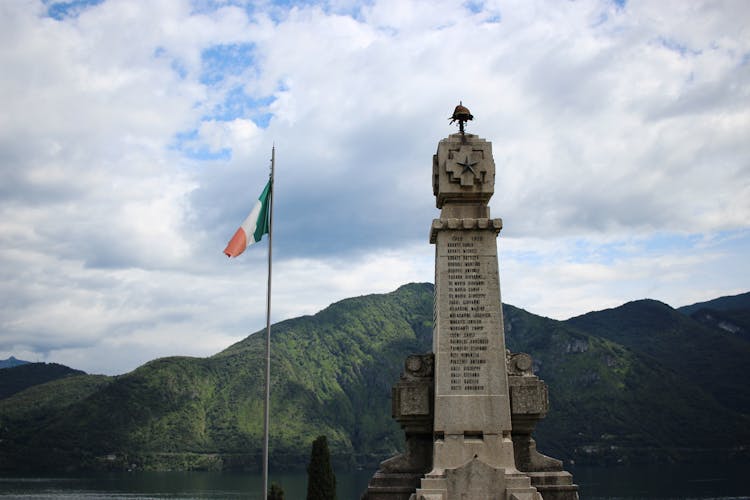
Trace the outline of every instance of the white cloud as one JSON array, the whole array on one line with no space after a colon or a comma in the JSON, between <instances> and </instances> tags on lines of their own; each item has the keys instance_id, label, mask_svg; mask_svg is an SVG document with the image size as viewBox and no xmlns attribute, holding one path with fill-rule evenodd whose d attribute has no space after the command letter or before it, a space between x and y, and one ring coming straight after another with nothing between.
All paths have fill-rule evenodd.
<instances>
[{"instance_id":1,"label":"white cloud","mask_svg":"<svg viewBox=\"0 0 750 500\"><path fill-rule=\"evenodd\" d=\"M747 291L747 275L744 270L744 253L750 249L749 233L746 231L728 236L704 239L684 234L652 234L642 237L618 238L606 237L589 239L563 238L553 240L534 238L499 238L501 286L504 300L533 312L558 319L566 319L589 311L615 307L628 301L650 298L663 301L674 307Z\"/></svg>"},{"instance_id":2,"label":"white cloud","mask_svg":"<svg viewBox=\"0 0 750 500\"><path fill-rule=\"evenodd\" d=\"M228 264L220 252L265 181L271 143L277 143L275 320L315 312L331 302L353 295L388 291L408 281L432 280L432 249L426 240L429 223L437 214L431 192L431 157L440 138L451 132L446 119L459 98L476 114L468 129L492 141L498 172L492 212L506 220L500 247L503 298L533 312L560 318L650 295L676 306L747 289L750 212L750 72L747 2L611 2L486 1L481 10L463 2L333 2L285 8L264 2L242 7L175 0L151 4L109 0L56 20L46 16L43 2L5 2L0 7L0 96L0 298L0 353L64 362L83 369L118 373L158 355L208 355L264 326L264 251L256 248Z\"/></svg>"}]
</instances>

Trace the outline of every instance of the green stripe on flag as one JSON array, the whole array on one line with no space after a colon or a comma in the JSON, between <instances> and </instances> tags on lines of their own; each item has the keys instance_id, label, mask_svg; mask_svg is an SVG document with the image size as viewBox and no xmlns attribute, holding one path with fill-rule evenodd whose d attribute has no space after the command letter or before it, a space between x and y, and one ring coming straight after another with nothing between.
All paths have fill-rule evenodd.
<instances>
[{"instance_id":1,"label":"green stripe on flag","mask_svg":"<svg viewBox=\"0 0 750 500\"><path fill-rule=\"evenodd\" d=\"M271 181L270 178L258 199L261 204L261 207L256 224L256 228L252 236L255 243L260 241L263 235L269 233L269 204L271 192Z\"/></svg>"}]
</instances>

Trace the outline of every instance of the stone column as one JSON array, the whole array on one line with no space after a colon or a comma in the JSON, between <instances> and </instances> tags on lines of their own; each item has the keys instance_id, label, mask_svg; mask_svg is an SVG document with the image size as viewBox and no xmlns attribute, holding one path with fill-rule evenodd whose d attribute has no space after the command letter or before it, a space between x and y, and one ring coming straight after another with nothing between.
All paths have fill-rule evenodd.
<instances>
[{"instance_id":1,"label":"stone column","mask_svg":"<svg viewBox=\"0 0 750 500\"><path fill-rule=\"evenodd\" d=\"M491 218L488 203L494 191L495 167L490 143L472 134L454 134L439 142L437 153L433 158L433 189L441 216L432 223L430 241L436 245L433 350L435 357L435 380L433 468L422 480L415 496L417 500L477 498L487 499L540 498L527 477L515 468L503 322L500 297L496 237L502 227L502 220Z\"/></svg>"}]
</instances>

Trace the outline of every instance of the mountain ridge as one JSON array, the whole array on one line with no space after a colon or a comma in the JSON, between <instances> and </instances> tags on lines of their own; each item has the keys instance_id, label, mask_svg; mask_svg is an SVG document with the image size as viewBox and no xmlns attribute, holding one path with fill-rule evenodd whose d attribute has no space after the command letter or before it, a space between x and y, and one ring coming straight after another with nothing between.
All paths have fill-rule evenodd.
<instances>
[{"instance_id":1,"label":"mountain ridge","mask_svg":"<svg viewBox=\"0 0 750 500\"><path fill-rule=\"evenodd\" d=\"M5 368L0 374L0 400L22 391L30 387L65 377L85 374L85 372L78 370L56 363L35 363L25 362Z\"/></svg>"},{"instance_id":2,"label":"mountain ridge","mask_svg":"<svg viewBox=\"0 0 750 500\"><path fill-rule=\"evenodd\" d=\"M593 312L569 319L566 323L587 332L616 342L649 358L683 377L693 385L711 392L723 406L746 415L750 413L750 396L744 388L745 381L750 377L750 344L724 332L707 326L661 302L650 300L642 300L627 303L615 308Z\"/></svg>"},{"instance_id":3,"label":"mountain ridge","mask_svg":"<svg viewBox=\"0 0 750 500\"><path fill-rule=\"evenodd\" d=\"M13 355L8 358L0 361L0 369L12 367L30 363L29 361L20 360L15 358Z\"/></svg>"},{"instance_id":4,"label":"mountain ridge","mask_svg":"<svg viewBox=\"0 0 750 500\"><path fill-rule=\"evenodd\" d=\"M74 376L30 388L0 401L0 437L6 445L0 452L0 470L116 469L134 465L142 469L256 469L260 462L265 331L259 331L207 358L169 357L151 361L129 373L114 377ZM638 333L645 317L655 317L663 327L653 334L661 341L705 336L726 345L727 336L657 301L638 301L584 318L559 321L538 316L510 305L503 305L507 346L515 352L528 352L534 359L536 373L550 386L551 411L535 433L540 450L563 459L594 463L619 463L747 458L750 436L748 416L724 399L726 387L714 395L710 380L698 385L672 357L659 361L665 346L625 345L617 341L619 321L625 330ZM341 467L369 467L402 448L402 433L390 416L390 388L400 375L406 355L431 351L433 284L407 284L390 293L368 295L339 301L313 315L286 320L273 325L271 461L274 469L304 468L311 441L320 433L328 436L334 461ZM68 398L53 398L53 394L70 393ZM732 366L745 367L741 361L730 360ZM737 356L724 347L719 353ZM602 333L591 326L599 322Z\"/></svg>"},{"instance_id":5,"label":"mountain ridge","mask_svg":"<svg viewBox=\"0 0 750 500\"><path fill-rule=\"evenodd\" d=\"M709 300L678 307L674 309L688 315L700 309L710 309L722 311L738 309L746 309L750 308L750 292L745 292L739 294L724 296Z\"/></svg>"},{"instance_id":6,"label":"mountain ridge","mask_svg":"<svg viewBox=\"0 0 750 500\"><path fill-rule=\"evenodd\" d=\"M750 292L742 294L727 296L678 308L677 310L706 326L731 334L740 339L750 342Z\"/></svg>"}]
</instances>

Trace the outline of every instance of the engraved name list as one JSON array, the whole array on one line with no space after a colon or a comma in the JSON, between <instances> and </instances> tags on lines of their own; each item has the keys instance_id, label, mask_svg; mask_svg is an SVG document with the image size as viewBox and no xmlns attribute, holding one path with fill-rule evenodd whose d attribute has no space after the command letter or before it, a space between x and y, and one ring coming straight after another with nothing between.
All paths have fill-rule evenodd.
<instances>
[{"instance_id":1,"label":"engraved name list","mask_svg":"<svg viewBox=\"0 0 750 500\"><path fill-rule=\"evenodd\" d=\"M442 319L447 321L447 346L443 344L448 353L450 383L449 391L462 393L484 391L488 386L487 353L490 342L489 336L492 329L491 307L488 302L494 294L488 293L487 268L494 257L481 251L491 236L482 232L451 231L447 238L442 256L447 272L444 276L443 293L447 294L447 308Z\"/></svg>"}]
</instances>

